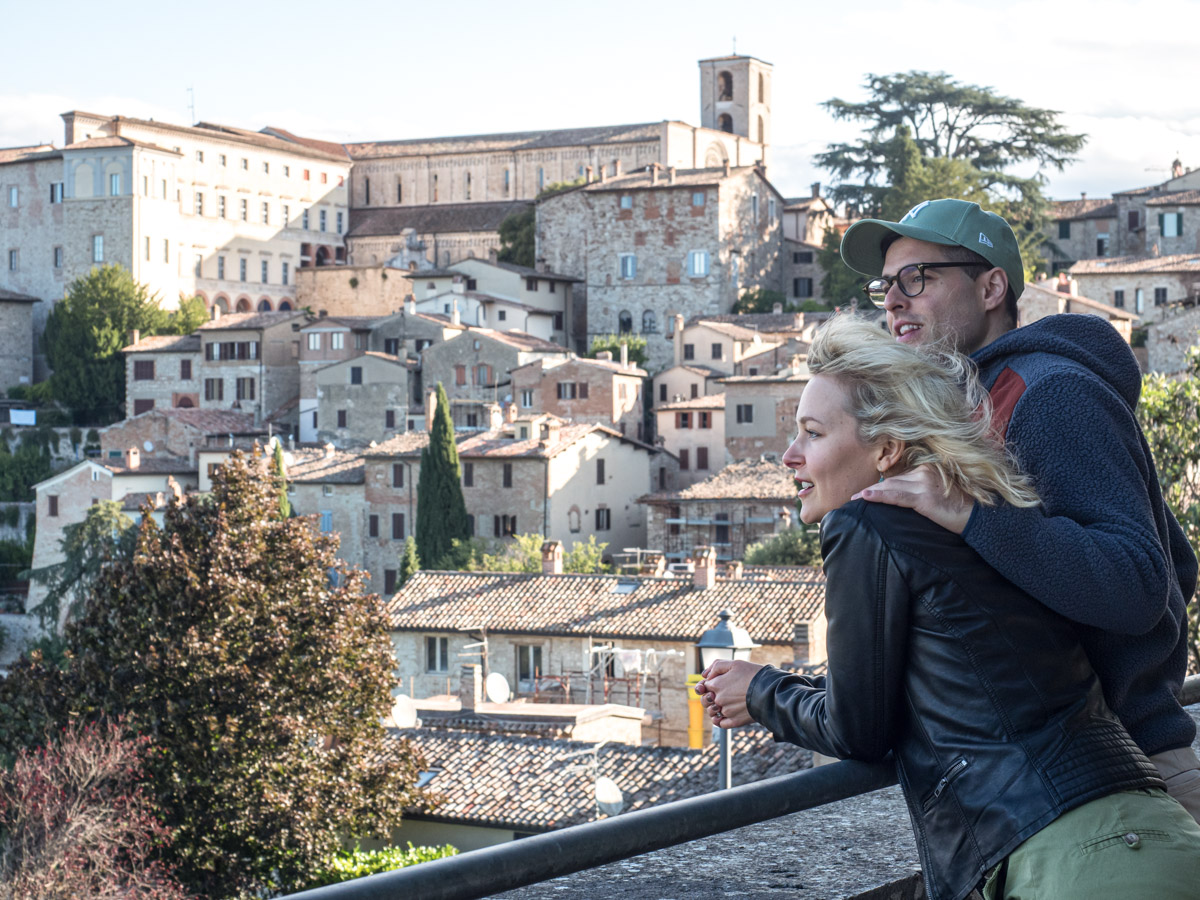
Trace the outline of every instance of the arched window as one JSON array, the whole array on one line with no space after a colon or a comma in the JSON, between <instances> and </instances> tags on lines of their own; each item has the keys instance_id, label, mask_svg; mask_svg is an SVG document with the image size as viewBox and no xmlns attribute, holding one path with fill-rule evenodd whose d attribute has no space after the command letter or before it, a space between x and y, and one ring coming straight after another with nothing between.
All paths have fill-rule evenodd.
<instances>
[{"instance_id":1,"label":"arched window","mask_svg":"<svg viewBox=\"0 0 1200 900\"><path fill-rule=\"evenodd\" d=\"M722 113L719 117L718 121L720 130L727 133L733 133L733 121L731 116L726 113Z\"/></svg>"},{"instance_id":2,"label":"arched window","mask_svg":"<svg viewBox=\"0 0 1200 900\"><path fill-rule=\"evenodd\" d=\"M316 252L315 262L316 266L324 266L330 264L329 253L328 247L324 246L319 246Z\"/></svg>"},{"instance_id":3,"label":"arched window","mask_svg":"<svg viewBox=\"0 0 1200 900\"><path fill-rule=\"evenodd\" d=\"M189 396L185 395L180 397L179 396L177 403L175 404L176 408L194 408L194 404L192 400Z\"/></svg>"},{"instance_id":4,"label":"arched window","mask_svg":"<svg viewBox=\"0 0 1200 900\"><path fill-rule=\"evenodd\" d=\"M731 101L733 98L733 81L732 74L727 71L721 71L718 76L718 101Z\"/></svg>"},{"instance_id":5,"label":"arched window","mask_svg":"<svg viewBox=\"0 0 1200 900\"><path fill-rule=\"evenodd\" d=\"M286 299L279 302L278 311L289 311L292 309L292 305L290 301Z\"/></svg>"},{"instance_id":6,"label":"arched window","mask_svg":"<svg viewBox=\"0 0 1200 900\"><path fill-rule=\"evenodd\" d=\"M763 117L759 116L757 120L757 133L758 131L757 139L760 144L765 143L765 129Z\"/></svg>"},{"instance_id":7,"label":"arched window","mask_svg":"<svg viewBox=\"0 0 1200 900\"><path fill-rule=\"evenodd\" d=\"M465 178L465 199L469 201L471 198L471 177L470 173L466 173Z\"/></svg>"},{"instance_id":8,"label":"arched window","mask_svg":"<svg viewBox=\"0 0 1200 900\"><path fill-rule=\"evenodd\" d=\"M630 311L622 311L619 313L618 332L621 334L627 334L632 333L633 327L633 320Z\"/></svg>"},{"instance_id":9,"label":"arched window","mask_svg":"<svg viewBox=\"0 0 1200 900\"><path fill-rule=\"evenodd\" d=\"M650 310L645 310L643 314L642 323L642 333L657 333L656 318L654 311Z\"/></svg>"},{"instance_id":10,"label":"arched window","mask_svg":"<svg viewBox=\"0 0 1200 900\"><path fill-rule=\"evenodd\" d=\"M271 303L268 299L264 298L258 302L257 311L262 312L267 312L272 311Z\"/></svg>"},{"instance_id":11,"label":"arched window","mask_svg":"<svg viewBox=\"0 0 1200 900\"><path fill-rule=\"evenodd\" d=\"M538 188L539 192L544 189L544 170L542 167L538 167L537 180Z\"/></svg>"},{"instance_id":12,"label":"arched window","mask_svg":"<svg viewBox=\"0 0 1200 900\"><path fill-rule=\"evenodd\" d=\"M236 307L236 312L247 312L251 311L251 303L250 299L246 297L243 297L238 300Z\"/></svg>"},{"instance_id":13,"label":"arched window","mask_svg":"<svg viewBox=\"0 0 1200 900\"><path fill-rule=\"evenodd\" d=\"M763 74L758 74L758 103L765 103L765 80Z\"/></svg>"},{"instance_id":14,"label":"arched window","mask_svg":"<svg viewBox=\"0 0 1200 900\"><path fill-rule=\"evenodd\" d=\"M228 298L223 295L218 295L214 298L213 305L221 310L222 313L228 313L230 308Z\"/></svg>"}]
</instances>

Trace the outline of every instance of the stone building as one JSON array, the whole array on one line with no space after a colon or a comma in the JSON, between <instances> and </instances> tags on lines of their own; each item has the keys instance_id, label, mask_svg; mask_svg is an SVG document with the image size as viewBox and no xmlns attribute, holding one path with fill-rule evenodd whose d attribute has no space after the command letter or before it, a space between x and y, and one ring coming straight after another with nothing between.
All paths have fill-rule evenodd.
<instances>
[{"instance_id":1,"label":"stone building","mask_svg":"<svg viewBox=\"0 0 1200 900\"><path fill-rule=\"evenodd\" d=\"M732 460L756 459L766 454L778 460L794 438L796 429L795 416L801 394L810 377L807 367L797 356L790 366L769 374L728 376L723 379L726 416L725 439L728 458Z\"/></svg>"},{"instance_id":2,"label":"stone building","mask_svg":"<svg viewBox=\"0 0 1200 900\"><path fill-rule=\"evenodd\" d=\"M685 318L728 313L745 288L782 289L782 198L759 167L682 170L654 168L593 182L542 200L538 203L537 254L555 271L579 275L584 282L575 289L586 292L587 336L636 333L647 340L648 369L656 372L671 364L672 350L663 334L677 315Z\"/></svg>"},{"instance_id":3,"label":"stone building","mask_svg":"<svg viewBox=\"0 0 1200 900\"><path fill-rule=\"evenodd\" d=\"M1194 307L1173 309L1161 319L1147 328L1146 350L1147 354L1146 365L1148 371L1169 374L1176 374L1187 371L1187 350L1200 342L1200 308Z\"/></svg>"},{"instance_id":4,"label":"stone building","mask_svg":"<svg viewBox=\"0 0 1200 900\"><path fill-rule=\"evenodd\" d=\"M574 358L542 358L511 370L511 395L522 415L542 412L577 423L594 423L611 425L623 434L643 440L643 404L642 391L646 373L625 359L614 361L609 351L602 351L599 359Z\"/></svg>"},{"instance_id":5,"label":"stone building","mask_svg":"<svg viewBox=\"0 0 1200 900\"><path fill-rule=\"evenodd\" d=\"M162 457L185 460L195 467L199 451L216 443L229 443L231 437L242 443L259 438L265 443L267 436L265 430L256 426L253 414L213 409L185 408L155 408L149 411L113 424L100 431L101 456L106 459L122 459L127 448L139 448L142 461Z\"/></svg>"},{"instance_id":6,"label":"stone building","mask_svg":"<svg viewBox=\"0 0 1200 900\"><path fill-rule=\"evenodd\" d=\"M528 200L490 202L467 202L436 205L363 206L356 202L351 212L347 245L350 262L355 265L368 265L409 263L419 269L433 265L444 267L468 258L484 258L500 249L499 226L509 216L529 209L532 203ZM356 172L371 164L356 157Z\"/></svg>"},{"instance_id":7,"label":"stone building","mask_svg":"<svg viewBox=\"0 0 1200 900\"><path fill-rule=\"evenodd\" d=\"M791 471L776 460L759 457L731 463L705 480L678 491L657 492L638 499L647 509L647 547L663 552L667 560L689 559L698 547L713 546L720 560L742 560L748 546L792 525L795 519L796 487Z\"/></svg>"},{"instance_id":8,"label":"stone building","mask_svg":"<svg viewBox=\"0 0 1200 900\"><path fill-rule=\"evenodd\" d=\"M696 642L726 608L759 646L752 653L753 661L780 665L799 659L818 661L825 659L824 581L816 570L803 570L787 582L723 576L711 551L698 553L693 572L636 578L613 575L568 575L552 569L545 574L422 571L387 602L399 678L419 696L443 693L452 664L485 634L488 670L505 674L514 686L536 682L545 697L581 701L587 693L600 694L604 678L596 662L612 657L609 694L624 702L621 681L637 681L640 668L653 674L635 702L655 715L652 737L665 746L688 745L688 675L700 671Z\"/></svg>"},{"instance_id":9,"label":"stone building","mask_svg":"<svg viewBox=\"0 0 1200 900\"><path fill-rule=\"evenodd\" d=\"M200 407L206 409L228 409L253 412L257 425L274 422L292 429L298 426L297 413L300 391L298 358L300 341L293 327L307 321L306 313L299 311L221 314L198 329L202 344L200 383Z\"/></svg>"},{"instance_id":10,"label":"stone building","mask_svg":"<svg viewBox=\"0 0 1200 900\"><path fill-rule=\"evenodd\" d=\"M134 330L131 344L121 350L125 356L126 376L126 417L132 417L156 409L195 408L200 407L202 347L200 335L163 335L140 338Z\"/></svg>"},{"instance_id":11,"label":"stone building","mask_svg":"<svg viewBox=\"0 0 1200 900\"><path fill-rule=\"evenodd\" d=\"M654 409L656 422L655 443L678 460L678 474L671 489L681 489L706 478L726 465L725 432L725 396L720 394L689 399L678 397L669 402L656 404Z\"/></svg>"},{"instance_id":12,"label":"stone building","mask_svg":"<svg viewBox=\"0 0 1200 900\"><path fill-rule=\"evenodd\" d=\"M373 442L382 442L406 430L413 398L410 388L410 369L414 367L410 361L373 351L366 351L362 355L317 369L314 376L317 407L312 415L301 419L301 439L332 443L338 447L361 447ZM310 430L316 433L312 438L306 436Z\"/></svg>"},{"instance_id":13,"label":"stone building","mask_svg":"<svg viewBox=\"0 0 1200 900\"><path fill-rule=\"evenodd\" d=\"M787 332L780 330L765 333L742 323L751 317L734 315L712 318L705 316L695 317L684 326L683 316L675 315L671 332L674 364L658 373L654 379L655 404L673 402L675 398L690 399L723 391L722 376L743 373L743 361L782 346ZM791 321L796 321L796 316L790 316Z\"/></svg>"},{"instance_id":14,"label":"stone building","mask_svg":"<svg viewBox=\"0 0 1200 900\"><path fill-rule=\"evenodd\" d=\"M5 201L0 211L0 242L11 264L0 271L0 287L46 300L36 313L35 329L40 333L52 303L74 279L101 263L119 263L173 309L181 296L198 296L225 311L279 310L295 307L295 270L344 260L342 240L349 219L345 183L351 163L341 145L301 138L276 128L258 132L207 123L189 127L127 117L65 112L64 148L38 147L0 154L0 179Z\"/></svg>"},{"instance_id":15,"label":"stone building","mask_svg":"<svg viewBox=\"0 0 1200 900\"><path fill-rule=\"evenodd\" d=\"M802 241L796 241L785 238L783 243L784 275L784 293L789 303L799 306L808 301L819 303L828 303L821 289L821 283L825 273L817 262L819 253L822 249L820 244Z\"/></svg>"},{"instance_id":16,"label":"stone building","mask_svg":"<svg viewBox=\"0 0 1200 900\"><path fill-rule=\"evenodd\" d=\"M1078 283L1073 279L1065 279L1066 284L1061 284L1061 275L1059 280L1045 280L1034 283L1026 283L1022 294L1018 301L1018 325L1023 326L1050 315L1072 313L1098 316L1110 322L1127 343L1131 341L1132 329L1138 318L1136 314L1078 294Z\"/></svg>"},{"instance_id":17,"label":"stone building","mask_svg":"<svg viewBox=\"0 0 1200 900\"><path fill-rule=\"evenodd\" d=\"M504 332L481 328L467 328L452 338L425 347L422 352L422 380L426 392L434 391L440 382L451 400L467 400L479 403L512 403L512 386L509 374L514 369L543 358L566 360L567 353L564 347L520 332Z\"/></svg>"},{"instance_id":18,"label":"stone building","mask_svg":"<svg viewBox=\"0 0 1200 900\"><path fill-rule=\"evenodd\" d=\"M550 416L522 417L500 429L456 434L465 503L475 537L502 540L516 533L540 533L570 546L591 536L609 545L608 552L645 544L644 512L635 499L649 490L649 457L657 451L603 425L564 425ZM374 589L390 593L394 588L403 540L416 526L421 451L428 443L428 432L407 432L363 452L366 464L365 510L368 520L362 565L372 576Z\"/></svg>"},{"instance_id":19,"label":"stone building","mask_svg":"<svg viewBox=\"0 0 1200 900\"><path fill-rule=\"evenodd\" d=\"M1076 263L1067 271L1077 285L1077 293L1139 316L1146 321L1157 321L1168 315L1171 309L1195 304L1200 296L1200 255L1192 253L1167 256L1116 257L1099 260L1083 260Z\"/></svg>"},{"instance_id":20,"label":"stone building","mask_svg":"<svg viewBox=\"0 0 1200 900\"><path fill-rule=\"evenodd\" d=\"M317 530L324 534L338 534L340 542L338 556L353 567L359 566L362 556L363 529L364 463L361 455L337 450L330 445L319 447L291 448L284 452L285 468L289 485L289 499L296 515L314 517Z\"/></svg>"},{"instance_id":21,"label":"stone building","mask_svg":"<svg viewBox=\"0 0 1200 900\"><path fill-rule=\"evenodd\" d=\"M0 389L31 383L34 373L33 325L35 304L39 302L38 298L0 288Z\"/></svg>"},{"instance_id":22,"label":"stone building","mask_svg":"<svg viewBox=\"0 0 1200 900\"><path fill-rule=\"evenodd\" d=\"M1049 266L1048 271L1052 275L1069 268L1079 260L1112 256L1118 245L1114 242L1118 205L1110 198L1087 198L1085 193L1080 200L1054 201L1051 208L1050 221L1045 230L1043 253Z\"/></svg>"},{"instance_id":23,"label":"stone building","mask_svg":"<svg viewBox=\"0 0 1200 900\"><path fill-rule=\"evenodd\" d=\"M368 351L371 328L383 317L373 316L324 316L298 323L295 329L298 337L299 399L298 412L300 441L307 442L318 440L318 393L316 375L318 371L337 362L359 357Z\"/></svg>"}]
</instances>

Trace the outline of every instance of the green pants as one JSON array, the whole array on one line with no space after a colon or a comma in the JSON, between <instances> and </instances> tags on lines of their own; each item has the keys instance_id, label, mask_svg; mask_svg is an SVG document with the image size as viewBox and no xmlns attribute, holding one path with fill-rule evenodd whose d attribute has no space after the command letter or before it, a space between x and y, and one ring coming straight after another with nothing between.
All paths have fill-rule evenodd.
<instances>
[{"instance_id":1,"label":"green pants","mask_svg":"<svg viewBox=\"0 0 1200 900\"><path fill-rule=\"evenodd\" d=\"M1119 792L1090 802L1067 813L1021 844L989 874L982 892L985 900L1101 900L1196 900L1200 895L1200 825L1173 799L1159 789Z\"/></svg>"}]
</instances>

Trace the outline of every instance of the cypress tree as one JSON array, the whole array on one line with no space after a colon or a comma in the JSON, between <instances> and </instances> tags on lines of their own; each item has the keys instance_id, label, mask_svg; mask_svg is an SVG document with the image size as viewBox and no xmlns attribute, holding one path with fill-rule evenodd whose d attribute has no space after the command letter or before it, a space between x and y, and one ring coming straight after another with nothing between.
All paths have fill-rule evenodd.
<instances>
[{"instance_id":1,"label":"cypress tree","mask_svg":"<svg viewBox=\"0 0 1200 900\"><path fill-rule=\"evenodd\" d=\"M432 568L438 568L443 558L451 551L454 539L466 540L468 536L467 514L460 481L461 471L449 409L449 403L443 387L439 382L436 397L436 403L428 446L422 451L418 495L416 542L420 557Z\"/></svg>"},{"instance_id":2,"label":"cypress tree","mask_svg":"<svg viewBox=\"0 0 1200 900\"><path fill-rule=\"evenodd\" d=\"M410 535L406 537L399 575L398 587L403 585L420 570L420 562L415 539Z\"/></svg>"},{"instance_id":3,"label":"cypress tree","mask_svg":"<svg viewBox=\"0 0 1200 900\"><path fill-rule=\"evenodd\" d=\"M284 456L281 442L275 441L272 464L272 474L277 482L279 518L286 519L291 517L292 511L288 494L288 486Z\"/></svg>"}]
</instances>

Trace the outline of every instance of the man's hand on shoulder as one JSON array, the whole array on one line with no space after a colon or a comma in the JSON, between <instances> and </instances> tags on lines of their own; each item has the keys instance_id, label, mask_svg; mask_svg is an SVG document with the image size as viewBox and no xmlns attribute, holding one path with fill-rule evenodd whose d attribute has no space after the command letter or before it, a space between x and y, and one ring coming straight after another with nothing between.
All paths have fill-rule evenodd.
<instances>
[{"instance_id":1,"label":"man's hand on shoulder","mask_svg":"<svg viewBox=\"0 0 1200 900\"><path fill-rule=\"evenodd\" d=\"M852 498L910 508L942 527L960 536L965 529L973 509L974 501L960 490L952 487L948 495L938 471L927 465L923 465L903 473L886 479L861 491Z\"/></svg>"}]
</instances>

